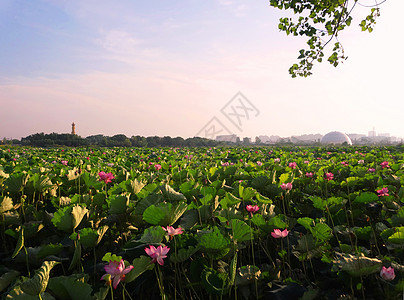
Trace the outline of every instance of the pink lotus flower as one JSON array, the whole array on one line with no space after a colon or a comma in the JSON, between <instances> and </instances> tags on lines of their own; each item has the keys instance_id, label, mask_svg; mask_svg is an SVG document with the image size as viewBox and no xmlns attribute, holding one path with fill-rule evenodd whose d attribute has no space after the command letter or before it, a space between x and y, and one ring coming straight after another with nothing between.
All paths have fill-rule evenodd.
<instances>
[{"instance_id":1,"label":"pink lotus flower","mask_svg":"<svg viewBox=\"0 0 404 300\"><path fill-rule=\"evenodd\" d=\"M113 181L111 180L115 178L112 173L106 173L103 171L99 172L98 174L100 178L99 181L104 181L105 183L106 184Z\"/></svg>"},{"instance_id":2,"label":"pink lotus flower","mask_svg":"<svg viewBox=\"0 0 404 300\"><path fill-rule=\"evenodd\" d=\"M287 182L289 183L284 184L286 183L282 183L281 186L282 190L286 190L284 191L289 190L289 191L291 190L293 186L291 182Z\"/></svg>"},{"instance_id":3,"label":"pink lotus flower","mask_svg":"<svg viewBox=\"0 0 404 300\"><path fill-rule=\"evenodd\" d=\"M114 163L107 163L108 168L109 167L113 167L114 165Z\"/></svg>"},{"instance_id":4,"label":"pink lotus flower","mask_svg":"<svg viewBox=\"0 0 404 300\"><path fill-rule=\"evenodd\" d=\"M179 227L176 229L175 229L171 226L167 226L166 228L164 227L161 228L166 231L170 238L171 239L176 235L182 234L183 233L183 229L180 227Z\"/></svg>"},{"instance_id":5,"label":"pink lotus flower","mask_svg":"<svg viewBox=\"0 0 404 300\"><path fill-rule=\"evenodd\" d=\"M247 205L246 208L246 210L252 214L253 213L257 212L259 210L259 206L257 205L252 206L254 205Z\"/></svg>"},{"instance_id":6,"label":"pink lotus flower","mask_svg":"<svg viewBox=\"0 0 404 300\"><path fill-rule=\"evenodd\" d=\"M326 173L325 176L328 181L333 180L334 176L334 174L330 172L328 173Z\"/></svg>"},{"instance_id":7,"label":"pink lotus flower","mask_svg":"<svg viewBox=\"0 0 404 300\"><path fill-rule=\"evenodd\" d=\"M394 268L391 267L387 268L386 268L383 266L380 272L380 276L385 280L389 281L394 280L395 277Z\"/></svg>"},{"instance_id":8,"label":"pink lotus flower","mask_svg":"<svg viewBox=\"0 0 404 300\"><path fill-rule=\"evenodd\" d=\"M68 163L68 161L67 160L63 160L62 159L61 164L66 166Z\"/></svg>"},{"instance_id":9,"label":"pink lotus flower","mask_svg":"<svg viewBox=\"0 0 404 300\"><path fill-rule=\"evenodd\" d=\"M306 177L311 178L313 177L313 173L311 172L306 172Z\"/></svg>"},{"instance_id":10,"label":"pink lotus flower","mask_svg":"<svg viewBox=\"0 0 404 300\"><path fill-rule=\"evenodd\" d=\"M274 161L275 163L279 163L280 162L280 158L275 158Z\"/></svg>"},{"instance_id":11,"label":"pink lotus flower","mask_svg":"<svg viewBox=\"0 0 404 300\"><path fill-rule=\"evenodd\" d=\"M370 172L374 172L377 171L373 168L369 168L368 171Z\"/></svg>"},{"instance_id":12,"label":"pink lotus flower","mask_svg":"<svg viewBox=\"0 0 404 300\"><path fill-rule=\"evenodd\" d=\"M384 161L380 164L383 169L385 168L389 168L390 166L389 167L389 162L388 161Z\"/></svg>"},{"instance_id":13,"label":"pink lotus flower","mask_svg":"<svg viewBox=\"0 0 404 300\"><path fill-rule=\"evenodd\" d=\"M223 164L222 162L222 166L229 166L229 162L224 162Z\"/></svg>"},{"instance_id":14,"label":"pink lotus flower","mask_svg":"<svg viewBox=\"0 0 404 300\"><path fill-rule=\"evenodd\" d=\"M291 169L295 169L297 166L296 162L291 162L290 164L289 162L289 166Z\"/></svg>"},{"instance_id":15,"label":"pink lotus flower","mask_svg":"<svg viewBox=\"0 0 404 300\"><path fill-rule=\"evenodd\" d=\"M389 196L388 192L389 192L388 188L383 188L379 190L377 190L377 192L379 197L384 196Z\"/></svg>"},{"instance_id":16,"label":"pink lotus flower","mask_svg":"<svg viewBox=\"0 0 404 300\"><path fill-rule=\"evenodd\" d=\"M257 161L257 165L260 166L262 166L262 162L261 161Z\"/></svg>"},{"instance_id":17,"label":"pink lotus flower","mask_svg":"<svg viewBox=\"0 0 404 300\"><path fill-rule=\"evenodd\" d=\"M272 237L277 238L283 238L287 236L289 232L287 229L285 229L282 231L279 229L274 229L273 233L272 231L271 233Z\"/></svg>"},{"instance_id":18,"label":"pink lotus flower","mask_svg":"<svg viewBox=\"0 0 404 300\"><path fill-rule=\"evenodd\" d=\"M160 265L164 265L164 263L163 259L167 257L167 255L166 255L170 249L166 246L162 247L160 244L156 249L153 245L149 245L150 248L145 248L145 251L153 260L150 262L153 263L157 261Z\"/></svg>"},{"instance_id":19,"label":"pink lotus flower","mask_svg":"<svg viewBox=\"0 0 404 300\"><path fill-rule=\"evenodd\" d=\"M348 163L344 161L343 161L340 163L344 166L348 166Z\"/></svg>"},{"instance_id":20,"label":"pink lotus flower","mask_svg":"<svg viewBox=\"0 0 404 300\"><path fill-rule=\"evenodd\" d=\"M359 159L358 164L364 164L364 160L360 160Z\"/></svg>"},{"instance_id":21,"label":"pink lotus flower","mask_svg":"<svg viewBox=\"0 0 404 300\"><path fill-rule=\"evenodd\" d=\"M112 279L113 287L116 289L119 282L124 280L125 279L125 275L131 271L134 267L131 265L125 268L124 260L123 259L119 262L115 261L110 261L109 264L104 267L105 272L108 272L102 276L100 280L107 280L109 283Z\"/></svg>"},{"instance_id":22,"label":"pink lotus flower","mask_svg":"<svg viewBox=\"0 0 404 300\"><path fill-rule=\"evenodd\" d=\"M155 164L154 166L156 171L160 170L162 167L160 164Z\"/></svg>"},{"instance_id":23,"label":"pink lotus flower","mask_svg":"<svg viewBox=\"0 0 404 300\"><path fill-rule=\"evenodd\" d=\"M311 162L307 160L303 162L306 164L309 164Z\"/></svg>"}]
</instances>

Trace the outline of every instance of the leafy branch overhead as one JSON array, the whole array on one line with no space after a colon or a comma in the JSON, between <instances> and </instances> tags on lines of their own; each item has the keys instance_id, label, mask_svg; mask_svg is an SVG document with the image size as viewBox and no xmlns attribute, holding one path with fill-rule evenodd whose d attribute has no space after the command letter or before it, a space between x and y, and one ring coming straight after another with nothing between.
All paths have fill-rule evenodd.
<instances>
[{"instance_id":1,"label":"leafy branch overhead","mask_svg":"<svg viewBox=\"0 0 404 300\"><path fill-rule=\"evenodd\" d=\"M379 5L387 0L376 1L371 5L362 5L359 0L326 0L322 1L312 0L270 0L270 5L279 9L293 11L298 17L297 19L286 17L280 19L279 29L288 35L299 36L306 36L308 48L300 50L298 58L299 62L294 64L289 68L289 72L293 78L298 76L305 77L312 75L312 69L315 62L321 63L325 58L325 49L328 44L333 43L331 54L327 54L327 61L335 67L340 63L347 59L342 45L338 39L339 33L352 24L352 12L359 6L364 7L370 10L364 20L359 23L362 31L372 32L373 28L376 23L376 18L380 16L380 12Z\"/></svg>"}]
</instances>

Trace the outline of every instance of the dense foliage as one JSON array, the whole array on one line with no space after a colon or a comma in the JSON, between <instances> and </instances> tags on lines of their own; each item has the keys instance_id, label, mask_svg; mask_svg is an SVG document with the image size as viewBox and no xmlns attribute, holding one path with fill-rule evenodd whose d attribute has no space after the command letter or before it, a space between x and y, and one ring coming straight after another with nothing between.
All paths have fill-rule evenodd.
<instances>
[{"instance_id":1,"label":"dense foliage","mask_svg":"<svg viewBox=\"0 0 404 300\"><path fill-rule=\"evenodd\" d=\"M380 15L380 10L379 5L387 0L375 1L369 5L369 2L365 5L357 0L327 0L323 1L303 0L270 0L270 5L275 8L291 11L299 17L295 19L287 17L280 18L279 29L289 35L307 37L307 41L308 49L303 49L299 51L299 63L292 66L289 70L292 77L301 76L306 77L312 74L312 69L315 62L321 63L325 55L325 47L331 42L333 42L333 47L330 55L326 57L328 62L335 67L346 58L342 45L338 39L339 33L352 24L352 12L359 6L365 7L369 10L367 16L358 24L362 31L372 32L377 19Z\"/></svg>"},{"instance_id":2,"label":"dense foliage","mask_svg":"<svg viewBox=\"0 0 404 300\"><path fill-rule=\"evenodd\" d=\"M296 299L401 299L404 286L403 270L404 218L404 147L374 148L267 148L63 148L0 147L0 212L1 234L0 291L4 299Z\"/></svg>"},{"instance_id":3,"label":"dense foliage","mask_svg":"<svg viewBox=\"0 0 404 300\"><path fill-rule=\"evenodd\" d=\"M221 144L216 141L200 137L196 137L184 139L181 137L177 137L173 138L168 136L161 137L155 136L146 137L142 136L132 136L130 138L123 134L118 134L111 137L102 135L94 135L83 138L77 135L71 134L63 134L53 133L49 134L41 133L36 133L21 139L21 141L15 140L12 141L13 144L20 144L26 146L46 147L63 146L72 146L76 147L81 146L121 147L200 147L217 146Z\"/></svg>"}]
</instances>

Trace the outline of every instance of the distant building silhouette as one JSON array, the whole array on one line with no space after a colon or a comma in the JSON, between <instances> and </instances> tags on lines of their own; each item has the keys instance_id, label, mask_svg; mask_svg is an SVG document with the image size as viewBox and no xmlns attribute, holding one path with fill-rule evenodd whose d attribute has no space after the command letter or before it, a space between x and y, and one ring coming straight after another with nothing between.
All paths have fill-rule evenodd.
<instances>
[{"instance_id":1,"label":"distant building silhouette","mask_svg":"<svg viewBox=\"0 0 404 300\"><path fill-rule=\"evenodd\" d=\"M72 125L72 129L71 133L72 135L76 135L75 128L75 124L73 121Z\"/></svg>"}]
</instances>

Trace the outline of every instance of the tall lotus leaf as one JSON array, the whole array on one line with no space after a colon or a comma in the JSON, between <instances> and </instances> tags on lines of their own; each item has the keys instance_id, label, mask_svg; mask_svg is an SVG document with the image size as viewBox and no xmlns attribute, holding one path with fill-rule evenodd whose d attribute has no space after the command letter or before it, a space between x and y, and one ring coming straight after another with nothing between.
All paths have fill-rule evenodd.
<instances>
[{"instance_id":1,"label":"tall lotus leaf","mask_svg":"<svg viewBox=\"0 0 404 300\"><path fill-rule=\"evenodd\" d=\"M2 170L0 170L0 186L2 182L8 178L9 178L9 174L6 173Z\"/></svg>"},{"instance_id":2,"label":"tall lotus leaf","mask_svg":"<svg viewBox=\"0 0 404 300\"><path fill-rule=\"evenodd\" d=\"M39 299L38 295L33 296L23 292L20 286L15 286L11 292L7 295L6 299L10 299L27 300L37 300ZM41 299L44 300L55 300L55 298L51 295L50 294L46 292L41 294Z\"/></svg>"},{"instance_id":3,"label":"tall lotus leaf","mask_svg":"<svg viewBox=\"0 0 404 300\"><path fill-rule=\"evenodd\" d=\"M216 226L211 231L205 232L200 232L198 238L199 244L202 248L202 250L206 252L210 255L216 258L220 258L227 254L229 250L230 240L224 236Z\"/></svg>"},{"instance_id":4,"label":"tall lotus leaf","mask_svg":"<svg viewBox=\"0 0 404 300\"><path fill-rule=\"evenodd\" d=\"M194 181L187 181L183 183L182 183L179 188L180 188L180 191L185 194L190 192L194 189L195 183Z\"/></svg>"},{"instance_id":5,"label":"tall lotus leaf","mask_svg":"<svg viewBox=\"0 0 404 300\"><path fill-rule=\"evenodd\" d=\"M204 205L208 205L215 195L216 193L216 191L214 187L202 187L200 191L201 195L202 193L203 198L200 199L201 203Z\"/></svg>"},{"instance_id":6,"label":"tall lotus leaf","mask_svg":"<svg viewBox=\"0 0 404 300\"><path fill-rule=\"evenodd\" d=\"M321 223L319 223L313 228L312 233L315 238L320 241L325 241L329 240L332 236L332 230L327 224Z\"/></svg>"},{"instance_id":7,"label":"tall lotus leaf","mask_svg":"<svg viewBox=\"0 0 404 300\"><path fill-rule=\"evenodd\" d=\"M264 196L259 193L258 194L257 192L256 197L259 203L270 204L274 203L273 202L272 200L265 196Z\"/></svg>"},{"instance_id":8,"label":"tall lotus leaf","mask_svg":"<svg viewBox=\"0 0 404 300\"><path fill-rule=\"evenodd\" d=\"M76 265L78 265L81 259L81 244L79 240L75 245L75 249L72 260L71 261L70 265L68 269L69 271L73 269Z\"/></svg>"},{"instance_id":9,"label":"tall lotus leaf","mask_svg":"<svg viewBox=\"0 0 404 300\"><path fill-rule=\"evenodd\" d=\"M252 236L251 232L252 228L243 221L236 219L232 219L231 222L232 235L233 239L237 242L241 242L249 240L253 237Z\"/></svg>"},{"instance_id":10,"label":"tall lotus leaf","mask_svg":"<svg viewBox=\"0 0 404 300\"><path fill-rule=\"evenodd\" d=\"M378 259L374 258L370 258L363 256L356 256L347 254L349 255L344 256L340 256L340 258L334 262L340 269L349 273L350 275L355 277L364 276L379 272L382 265L382 261Z\"/></svg>"},{"instance_id":11,"label":"tall lotus leaf","mask_svg":"<svg viewBox=\"0 0 404 300\"><path fill-rule=\"evenodd\" d=\"M398 227L394 229L396 231L390 236L389 236L387 240L392 243L395 244L404 244L404 227Z\"/></svg>"},{"instance_id":12,"label":"tall lotus leaf","mask_svg":"<svg viewBox=\"0 0 404 300\"><path fill-rule=\"evenodd\" d=\"M80 242L83 246L88 248L92 248L98 245L106 231L108 230L108 226L104 226L102 227L101 227L97 230L90 228L84 228L79 231L80 238Z\"/></svg>"},{"instance_id":13,"label":"tall lotus leaf","mask_svg":"<svg viewBox=\"0 0 404 300\"><path fill-rule=\"evenodd\" d=\"M123 214L126 212L129 202L129 200L127 196L119 195L115 195L117 196L111 196L109 213L112 214Z\"/></svg>"},{"instance_id":14,"label":"tall lotus leaf","mask_svg":"<svg viewBox=\"0 0 404 300\"><path fill-rule=\"evenodd\" d=\"M164 199L168 201L181 201L186 200L186 198L182 193L176 192L173 188L166 184L165 184L160 187L160 188L163 194Z\"/></svg>"},{"instance_id":15,"label":"tall lotus leaf","mask_svg":"<svg viewBox=\"0 0 404 300\"><path fill-rule=\"evenodd\" d=\"M22 190L26 184L29 178L29 175L24 173L20 173L22 174L18 174L12 175L8 178L6 179L4 183L7 187L7 191L8 191L11 193L17 193L21 191L23 191Z\"/></svg>"},{"instance_id":16,"label":"tall lotus leaf","mask_svg":"<svg viewBox=\"0 0 404 300\"><path fill-rule=\"evenodd\" d=\"M269 219L267 223L269 226L273 227L272 229L278 228L282 229L287 227L287 224L282 220L281 216L274 216L274 217Z\"/></svg>"},{"instance_id":17,"label":"tall lotus leaf","mask_svg":"<svg viewBox=\"0 0 404 300\"><path fill-rule=\"evenodd\" d=\"M43 259L51 255L56 255L60 253L63 249L63 245L59 243L60 244L47 244L43 246L40 247L40 249L37 254L37 258L39 259Z\"/></svg>"},{"instance_id":18,"label":"tall lotus leaf","mask_svg":"<svg viewBox=\"0 0 404 300\"><path fill-rule=\"evenodd\" d=\"M199 249L198 247L190 246L187 248L182 248L177 251L177 253L172 253L170 256L170 261L174 263L180 263L185 261L189 259L192 255L196 253Z\"/></svg>"},{"instance_id":19,"label":"tall lotus leaf","mask_svg":"<svg viewBox=\"0 0 404 300\"><path fill-rule=\"evenodd\" d=\"M266 176L260 176L256 177L252 180L251 185L255 188L261 191L263 191L267 185L270 185L271 183L270 179Z\"/></svg>"},{"instance_id":20,"label":"tall lotus leaf","mask_svg":"<svg viewBox=\"0 0 404 300\"><path fill-rule=\"evenodd\" d=\"M227 293L228 293L230 287L229 285L229 281L227 273L221 273L214 269L208 268L201 273L201 283L204 288L210 293L218 295L223 295Z\"/></svg>"},{"instance_id":21,"label":"tall lotus leaf","mask_svg":"<svg viewBox=\"0 0 404 300\"><path fill-rule=\"evenodd\" d=\"M236 275L237 267L237 252L235 252L235 254L232 259L229 268L230 277L229 280L229 284L232 285L234 284Z\"/></svg>"},{"instance_id":22,"label":"tall lotus leaf","mask_svg":"<svg viewBox=\"0 0 404 300\"><path fill-rule=\"evenodd\" d=\"M91 300L92 298L91 296L92 290L91 286L87 283L83 282L82 279L74 275L69 276L62 276L50 278L49 283L49 288L59 299L64 300L76 299L85 300Z\"/></svg>"},{"instance_id":23,"label":"tall lotus leaf","mask_svg":"<svg viewBox=\"0 0 404 300\"><path fill-rule=\"evenodd\" d=\"M21 273L15 270L13 270L3 274L0 278L0 292L1 292L9 286L20 274Z\"/></svg>"},{"instance_id":24,"label":"tall lotus leaf","mask_svg":"<svg viewBox=\"0 0 404 300\"><path fill-rule=\"evenodd\" d=\"M103 183L97 179L99 178L87 172L85 172L80 175L80 180L84 180L83 181L85 185L88 190L92 188L99 189L101 189Z\"/></svg>"},{"instance_id":25,"label":"tall lotus leaf","mask_svg":"<svg viewBox=\"0 0 404 300\"><path fill-rule=\"evenodd\" d=\"M73 218L71 212L72 214L72 207L67 206L58 210L54 213L54 216L51 221L57 229L67 232L71 232L73 227Z\"/></svg>"},{"instance_id":26,"label":"tall lotus leaf","mask_svg":"<svg viewBox=\"0 0 404 300\"><path fill-rule=\"evenodd\" d=\"M290 174L288 173L283 173L285 174L281 174L279 179L279 183L281 184L284 183L289 182L290 176Z\"/></svg>"},{"instance_id":27,"label":"tall lotus leaf","mask_svg":"<svg viewBox=\"0 0 404 300\"><path fill-rule=\"evenodd\" d=\"M163 202L156 205L152 205L145 210L143 214L143 219L147 222L154 225L168 226L174 224L183 214L186 210L188 206L185 202L181 202L175 205L168 203Z\"/></svg>"},{"instance_id":28,"label":"tall lotus leaf","mask_svg":"<svg viewBox=\"0 0 404 300\"><path fill-rule=\"evenodd\" d=\"M37 192L43 192L54 187L54 185L51 181L49 177L45 175L40 175L38 172L31 177L30 181L32 181L34 189Z\"/></svg>"},{"instance_id":29,"label":"tall lotus leaf","mask_svg":"<svg viewBox=\"0 0 404 300\"><path fill-rule=\"evenodd\" d=\"M57 264L59 264L58 262L54 261L44 261L40 269L36 271L36 274L30 279L22 283L20 287L22 291L30 295L38 295L44 292L45 291L48 284L49 278L49 273L52 268Z\"/></svg>"},{"instance_id":30,"label":"tall lotus leaf","mask_svg":"<svg viewBox=\"0 0 404 300\"><path fill-rule=\"evenodd\" d=\"M135 209L135 214L142 215L147 208L152 205L154 205L158 203L162 200L162 195L156 194L153 194L149 195L140 201L137 205Z\"/></svg>"},{"instance_id":31,"label":"tall lotus leaf","mask_svg":"<svg viewBox=\"0 0 404 300\"><path fill-rule=\"evenodd\" d=\"M72 212L72 224L73 230L79 225L83 218L88 212L88 209L79 205L77 205L73 207Z\"/></svg>"},{"instance_id":32,"label":"tall lotus leaf","mask_svg":"<svg viewBox=\"0 0 404 300\"><path fill-rule=\"evenodd\" d=\"M238 198L232 194L227 192L226 191L225 197L220 201L220 205L225 209L227 209L230 207L240 203L243 200L239 198Z\"/></svg>"},{"instance_id":33,"label":"tall lotus leaf","mask_svg":"<svg viewBox=\"0 0 404 300\"><path fill-rule=\"evenodd\" d=\"M20 227L18 239L16 247L12 255L12 258L15 258L18 254L20 250L24 247L24 228L22 227Z\"/></svg>"},{"instance_id":34,"label":"tall lotus leaf","mask_svg":"<svg viewBox=\"0 0 404 300\"><path fill-rule=\"evenodd\" d=\"M5 196L4 197L0 197L0 214L1 214L12 209L13 209L13 205L12 198Z\"/></svg>"},{"instance_id":35,"label":"tall lotus leaf","mask_svg":"<svg viewBox=\"0 0 404 300\"><path fill-rule=\"evenodd\" d=\"M67 177L69 181L77 179L80 175L78 171L79 171L75 166L73 169L68 171Z\"/></svg>"},{"instance_id":36,"label":"tall lotus leaf","mask_svg":"<svg viewBox=\"0 0 404 300\"><path fill-rule=\"evenodd\" d=\"M93 299L96 300L104 300L107 296L109 292L109 288L107 287L101 287L98 292L94 293L94 295Z\"/></svg>"},{"instance_id":37,"label":"tall lotus leaf","mask_svg":"<svg viewBox=\"0 0 404 300\"><path fill-rule=\"evenodd\" d=\"M161 226L156 226L154 227L150 227L144 230L143 234L139 241L145 244L156 244L161 243L166 233L162 228Z\"/></svg>"},{"instance_id":38,"label":"tall lotus leaf","mask_svg":"<svg viewBox=\"0 0 404 300\"><path fill-rule=\"evenodd\" d=\"M306 229L310 231L311 231L314 226L315 223L313 219L308 217L305 217L297 219L297 222L301 225Z\"/></svg>"},{"instance_id":39,"label":"tall lotus leaf","mask_svg":"<svg viewBox=\"0 0 404 300\"><path fill-rule=\"evenodd\" d=\"M140 256L139 258L135 258L132 262L132 266L134 267L130 272L126 274L125 279L125 283L128 283L134 280L146 271L151 270L153 269L155 264L151 264L152 259L150 257L144 256Z\"/></svg>"},{"instance_id":40,"label":"tall lotus leaf","mask_svg":"<svg viewBox=\"0 0 404 300\"><path fill-rule=\"evenodd\" d=\"M367 203L379 201L378 200L379 197L374 193L368 192L363 192L358 196L356 197L354 202L367 204Z\"/></svg>"},{"instance_id":41,"label":"tall lotus leaf","mask_svg":"<svg viewBox=\"0 0 404 300\"><path fill-rule=\"evenodd\" d=\"M250 201L256 194L257 193L253 188L249 187L245 188L241 185L239 185L239 194L241 198L245 201Z\"/></svg>"},{"instance_id":42,"label":"tall lotus leaf","mask_svg":"<svg viewBox=\"0 0 404 300\"><path fill-rule=\"evenodd\" d=\"M128 185L127 183L127 187L130 192L135 195L139 193L143 188L146 184L143 182L136 179L128 181L130 182L129 183Z\"/></svg>"}]
</instances>

